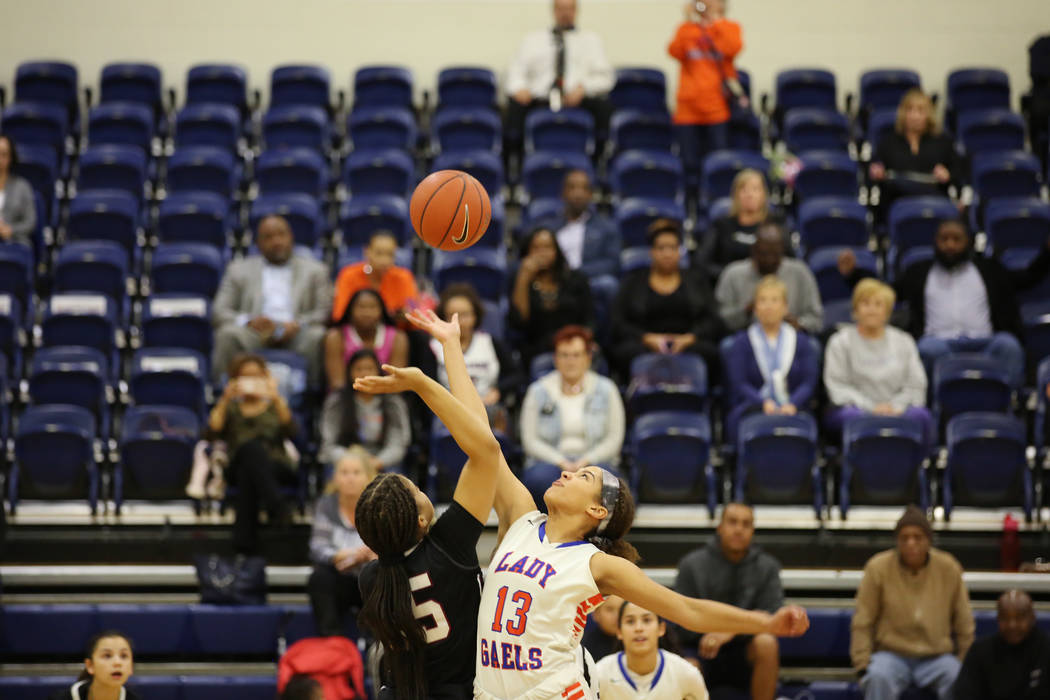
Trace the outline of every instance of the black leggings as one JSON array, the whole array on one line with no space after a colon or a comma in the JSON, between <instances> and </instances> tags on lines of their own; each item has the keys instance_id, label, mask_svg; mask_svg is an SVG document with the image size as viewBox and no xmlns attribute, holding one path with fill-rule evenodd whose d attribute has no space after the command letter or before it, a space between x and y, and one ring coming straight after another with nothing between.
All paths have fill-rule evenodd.
<instances>
[{"instance_id":1,"label":"black leggings","mask_svg":"<svg viewBox=\"0 0 1050 700\"><path fill-rule=\"evenodd\" d=\"M286 507L279 486L295 483L295 475L287 466L273 459L262 441L255 439L241 445L233 455L226 471L227 483L238 488L235 500L235 520L233 530L233 540L235 551L245 554L255 554L258 550L259 507L265 507L272 521L282 516Z\"/></svg>"},{"instance_id":2,"label":"black leggings","mask_svg":"<svg viewBox=\"0 0 1050 700\"><path fill-rule=\"evenodd\" d=\"M307 583L307 587L316 628L319 636L336 636L345 634L345 616L348 611L360 608L363 602L358 583L358 576L354 573L341 573L331 564L315 565Z\"/></svg>"}]
</instances>

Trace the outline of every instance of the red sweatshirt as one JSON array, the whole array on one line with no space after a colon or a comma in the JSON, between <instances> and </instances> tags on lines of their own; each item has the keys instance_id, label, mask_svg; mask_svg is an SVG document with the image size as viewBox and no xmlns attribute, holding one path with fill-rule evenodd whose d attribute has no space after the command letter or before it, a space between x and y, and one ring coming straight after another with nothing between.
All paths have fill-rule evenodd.
<instances>
[{"instance_id":1,"label":"red sweatshirt","mask_svg":"<svg viewBox=\"0 0 1050 700\"><path fill-rule=\"evenodd\" d=\"M723 91L723 77L736 77L733 59L743 47L740 24L727 19L720 19L706 27L694 22L682 23L668 47L668 53L680 62L681 66L674 122L680 124L714 124L727 121L730 117L730 110ZM722 55L721 68L713 56L714 51Z\"/></svg>"}]
</instances>

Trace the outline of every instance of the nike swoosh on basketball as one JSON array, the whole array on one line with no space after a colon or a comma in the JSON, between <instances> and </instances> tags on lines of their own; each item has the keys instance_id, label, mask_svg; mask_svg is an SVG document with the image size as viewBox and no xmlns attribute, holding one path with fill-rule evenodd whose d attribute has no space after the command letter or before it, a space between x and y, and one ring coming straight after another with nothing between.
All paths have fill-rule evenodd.
<instances>
[{"instance_id":1,"label":"nike swoosh on basketball","mask_svg":"<svg viewBox=\"0 0 1050 700\"><path fill-rule=\"evenodd\" d=\"M453 237L453 242L458 245L463 243L467 239L469 228L469 205L464 204L464 220L463 229L461 235Z\"/></svg>"}]
</instances>

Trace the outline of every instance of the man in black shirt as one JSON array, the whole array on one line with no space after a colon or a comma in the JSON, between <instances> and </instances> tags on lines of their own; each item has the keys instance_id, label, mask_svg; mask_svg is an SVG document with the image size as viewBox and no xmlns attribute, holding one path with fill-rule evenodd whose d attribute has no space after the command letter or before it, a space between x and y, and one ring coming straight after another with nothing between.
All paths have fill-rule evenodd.
<instances>
[{"instance_id":1,"label":"man in black shirt","mask_svg":"<svg viewBox=\"0 0 1050 700\"><path fill-rule=\"evenodd\" d=\"M1019 590L1009 590L999 598L997 607L999 631L996 635L978 640L969 649L955 683L954 700L1033 700L1050 698L1050 638L1036 626L1032 602L1027 593Z\"/></svg>"}]
</instances>

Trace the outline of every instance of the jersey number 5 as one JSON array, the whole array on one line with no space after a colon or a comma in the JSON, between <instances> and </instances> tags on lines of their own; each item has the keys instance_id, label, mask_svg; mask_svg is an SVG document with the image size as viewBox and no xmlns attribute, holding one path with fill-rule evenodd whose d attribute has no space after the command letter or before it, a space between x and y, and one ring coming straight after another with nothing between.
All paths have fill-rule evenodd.
<instances>
[{"instance_id":1,"label":"jersey number 5","mask_svg":"<svg viewBox=\"0 0 1050 700\"><path fill-rule=\"evenodd\" d=\"M525 631L527 620L527 615L531 606L532 598L531 594L525 591L517 590L510 598L512 604L517 606L513 613L515 618L506 622L506 632L513 636L521 636ZM503 632L504 607L506 603L509 589L507 586L502 586L497 593L498 598L492 628L493 632Z\"/></svg>"},{"instance_id":2,"label":"jersey number 5","mask_svg":"<svg viewBox=\"0 0 1050 700\"><path fill-rule=\"evenodd\" d=\"M434 600L427 600L419 604L413 604L413 613L416 619L423 621L427 618L432 618L434 625L427 625L424 621L425 640L428 645L446 639L450 633L450 627L444 611L440 603ZM413 593L426 589L433 585L428 573L426 572L410 577L409 582Z\"/></svg>"}]
</instances>

